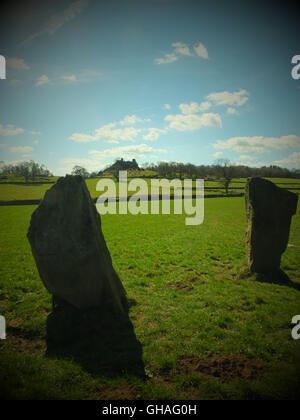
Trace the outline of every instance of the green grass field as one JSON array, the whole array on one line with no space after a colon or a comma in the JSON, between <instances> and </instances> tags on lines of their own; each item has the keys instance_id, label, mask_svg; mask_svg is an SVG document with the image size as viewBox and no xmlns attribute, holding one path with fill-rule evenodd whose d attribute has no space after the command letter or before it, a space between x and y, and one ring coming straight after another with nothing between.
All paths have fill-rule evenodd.
<instances>
[{"instance_id":1,"label":"green grass field","mask_svg":"<svg viewBox=\"0 0 300 420\"><path fill-rule=\"evenodd\" d=\"M49 182L44 184L35 183L24 184L26 183L22 181L11 184L5 182L0 184L0 201L29 200L41 200L48 189L53 185ZM300 195L300 179L273 179L272 181L282 188L288 189ZM218 181L205 181L205 196L214 195L224 195L225 192ZM236 194L244 192L246 181L245 179L234 179L230 187L230 192ZM87 185L92 197L95 198L99 196L99 194L96 190L96 186L100 179L101 178L94 178L92 179L87 179ZM145 180L150 187L151 180L146 178ZM53 183L58 178L53 178L48 180Z\"/></svg>"},{"instance_id":2,"label":"green grass field","mask_svg":"<svg viewBox=\"0 0 300 420\"><path fill-rule=\"evenodd\" d=\"M90 375L78 362L45 357L45 327L46 319L51 310L51 298L39 278L26 236L34 206L0 206L0 314L5 316L8 324L8 339L0 343L0 395L7 398L108 399L131 398L152 399L226 399L299 398L300 343L291 339L291 318L300 312L300 210L293 220L289 247L283 257L282 267L292 281L287 285L260 282L247 271L245 257L245 238L246 220L244 198L217 198L205 201L205 220L203 226L187 227L183 216L174 215L154 216L109 215L102 217L103 231L116 269L131 301L130 318L143 349L143 358L147 379L127 373L113 377ZM0 185L1 201L9 192ZM32 191L25 196L32 197ZM15 198L14 192L9 196Z\"/></svg>"}]
</instances>

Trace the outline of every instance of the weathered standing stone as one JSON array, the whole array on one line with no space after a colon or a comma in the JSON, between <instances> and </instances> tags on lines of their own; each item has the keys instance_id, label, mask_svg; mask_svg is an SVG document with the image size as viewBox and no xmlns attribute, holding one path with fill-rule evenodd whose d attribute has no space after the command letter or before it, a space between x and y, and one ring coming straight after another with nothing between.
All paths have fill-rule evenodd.
<instances>
[{"instance_id":1,"label":"weathered standing stone","mask_svg":"<svg viewBox=\"0 0 300 420\"><path fill-rule=\"evenodd\" d=\"M246 190L246 200L247 220L248 224L247 229L247 256L249 267L252 272L263 274L269 274L279 272L281 261L281 257L288 245L292 216L296 213L298 200L298 196L286 190L281 189L269 181L259 178L253 178L247 181Z\"/></svg>"},{"instance_id":2,"label":"weathered standing stone","mask_svg":"<svg viewBox=\"0 0 300 420\"><path fill-rule=\"evenodd\" d=\"M100 217L92 200L84 180L79 176L68 176L60 179L45 195L44 199L32 216L28 237L41 279L48 290L58 301L66 302L79 310L85 310L97 307L105 311L105 307L111 312L118 315L126 312L127 304L126 293L113 267L111 258L102 233Z\"/></svg>"}]
</instances>

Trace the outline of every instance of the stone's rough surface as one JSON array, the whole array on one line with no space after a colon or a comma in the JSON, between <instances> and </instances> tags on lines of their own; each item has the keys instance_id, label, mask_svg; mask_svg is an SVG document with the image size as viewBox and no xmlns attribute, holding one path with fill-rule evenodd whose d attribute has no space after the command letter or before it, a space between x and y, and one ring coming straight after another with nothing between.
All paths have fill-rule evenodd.
<instances>
[{"instance_id":1,"label":"stone's rough surface","mask_svg":"<svg viewBox=\"0 0 300 420\"><path fill-rule=\"evenodd\" d=\"M95 307L107 308L116 314L120 314L127 311L127 304L126 293L113 267L111 258L102 233L100 217L92 200L84 180L79 176L67 176L60 179L46 194L44 199L32 216L28 237L41 278L49 292L55 297L72 305L77 309L84 310Z\"/></svg>"},{"instance_id":2,"label":"stone's rough surface","mask_svg":"<svg viewBox=\"0 0 300 420\"><path fill-rule=\"evenodd\" d=\"M298 196L288 191L279 188L269 181L259 178L253 178L247 181L246 190L246 205L248 226L247 227L247 255L249 267L252 272L264 274L273 273L280 270L281 258L288 245L290 229L292 217L297 211Z\"/></svg>"}]
</instances>

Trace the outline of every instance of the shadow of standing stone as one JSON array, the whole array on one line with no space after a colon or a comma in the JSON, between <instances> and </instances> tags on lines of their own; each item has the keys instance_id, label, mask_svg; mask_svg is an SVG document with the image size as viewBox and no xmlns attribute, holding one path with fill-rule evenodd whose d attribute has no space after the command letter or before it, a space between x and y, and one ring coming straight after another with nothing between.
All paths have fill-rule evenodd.
<instances>
[{"instance_id":1,"label":"shadow of standing stone","mask_svg":"<svg viewBox=\"0 0 300 420\"><path fill-rule=\"evenodd\" d=\"M258 273L264 275L269 275L274 279L283 279L284 275L280 269L282 255L286 250L288 244L291 224L292 216L296 214L298 201L298 195L278 187L271 182L261 178L252 178L247 182L246 189L247 232L247 257L250 270L254 273Z\"/></svg>"},{"instance_id":2,"label":"shadow of standing stone","mask_svg":"<svg viewBox=\"0 0 300 420\"><path fill-rule=\"evenodd\" d=\"M113 267L111 258L102 233L100 217L92 200L84 180L78 176L68 176L60 179L45 195L44 199L32 216L28 236L40 276L46 288L53 296L53 309L47 320L47 355L70 357L75 359L91 372L113 374L132 370L143 373L142 348L135 335L134 330L129 318L129 308L125 290Z\"/></svg>"},{"instance_id":3,"label":"shadow of standing stone","mask_svg":"<svg viewBox=\"0 0 300 420\"><path fill-rule=\"evenodd\" d=\"M47 323L47 356L71 359L79 363L85 370L94 375L101 375L112 376L129 373L145 378L145 374L144 365L142 359L142 348L141 344L136 337L133 326L127 314L122 317L117 316L112 312L103 311L101 308L92 308L85 310L79 310L67 303L54 298L52 313L48 316Z\"/></svg>"}]
</instances>

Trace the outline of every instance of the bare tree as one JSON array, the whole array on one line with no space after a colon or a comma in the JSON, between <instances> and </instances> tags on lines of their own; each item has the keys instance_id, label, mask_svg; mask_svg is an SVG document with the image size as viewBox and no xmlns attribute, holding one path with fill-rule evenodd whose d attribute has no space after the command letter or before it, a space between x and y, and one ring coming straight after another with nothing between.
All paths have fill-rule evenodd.
<instances>
[{"instance_id":1,"label":"bare tree","mask_svg":"<svg viewBox=\"0 0 300 420\"><path fill-rule=\"evenodd\" d=\"M30 168L30 163L28 162L23 162L16 166L16 174L20 176L24 177L25 182L28 183L28 182L30 178L31 173Z\"/></svg>"},{"instance_id":2,"label":"bare tree","mask_svg":"<svg viewBox=\"0 0 300 420\"><path fill-rule=\"evenodd\" d=\"M35 163L34 161L30 161L29 164L29 169L32 181L34 181L40 174L40 169L39 164Z\"/></svg>"},{"instance_id":3,"label":"bare tree","mask_svg":"<svg viewBox=\"0 0 300 420\"><path fill-rule=\"evenodd\" d=\"M222 160L219 160L216 166L216 172L220 183L224 188L227 196L229 193L229 188L231 183L234 176L234 169L229 160L225 159L220 159Z\"/></svg>"}]
</instances>

